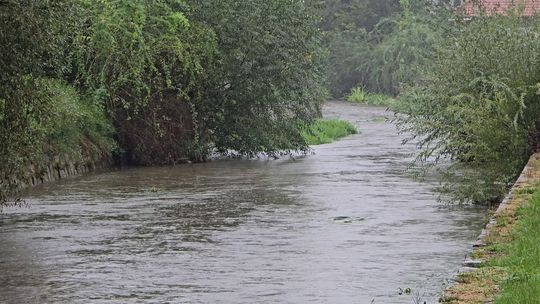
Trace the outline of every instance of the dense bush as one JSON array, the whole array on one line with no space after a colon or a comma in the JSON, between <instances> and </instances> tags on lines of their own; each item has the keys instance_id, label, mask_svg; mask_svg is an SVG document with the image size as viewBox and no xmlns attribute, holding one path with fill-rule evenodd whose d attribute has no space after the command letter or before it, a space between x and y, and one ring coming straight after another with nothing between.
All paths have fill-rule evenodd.
<instances>
[{"instance_id":1,"label":"dense bush","mask_svg":"<svg viewBox=\"0 0 540 304\"><path fill-rule=\"evenodd\" d=\"M218 1L208 0L188 1L193 8L192 19L201 21L215 32L217 39L217 50L215 60L208 70L201 96L195 106L201 141L213 144L221 153L231 149L244 154L253 154L259 152L273 154L291 150L302 150L306 148L306 143L300 133L300 127L316 117L325 92L323 87L322 50L320 44L320 31L316 26L318 19L313 10L300 0L247 0L243 1L229 0Z\"/></svg>"},{"instance_id":2,"label":"dense bush","mask_svg":"<svg viewBox=\"0 0 540 304\"><path fill-rule=\"evenodd\" d=\"M518 175L531 152L531 146L528 141L530 134L536 133L536 124L540 116L540 106L538 92L540 77L539 63L540 47L540 25L537 20L526 20L513 16L499 17L478 17L470 22L458 25L459 29L453 36L441 41L433 65L424 72L425 77L422 83L409 90L402 98L407 108L401 122L403 129L413 133L422 151L418 160L423 163L449 159L454 161L444 169L446 180L443 190L451 191L453 199L483 203L498 199Z\"/></svg>"},{"instance_id":3,"label":"dense bush","mask_svg":"<svg viewBox=\"0 0 540 304\"><path fill-rule=\"evenodd\" d=\"M191 115L192 97L200 88L200 83L214 51L214 40L211 32L188 20L185 14L187 7L182 1L124 0L122 1L84 1L81 7L80 31L76 33L74 50L76 54L78 71L80 78L80 87L89 94L102 98L118 132L118 140L126 161L132 164L165 164L174 163L189 157L190 153L189 149L195 140Z\"/></svg>"},{"instance_id":4,"label":"dense bush","mask_svg":"<svg viewBox=\"0 0 540 304\"><path fill-rule=\"evenodd\" d=\"M50 112L49 103L51 97L45 84L40 80L44 77L54 77L60 75L66 69L69 56L63 52L67 42L64 35L70 30L69 5L66 1L24 0L9 0L0 2L0 74L0 203L13 195L19 187L18 182L27 178L29 166L41 153L44 133L40 127Z\"/></svg>"}]
</instances>

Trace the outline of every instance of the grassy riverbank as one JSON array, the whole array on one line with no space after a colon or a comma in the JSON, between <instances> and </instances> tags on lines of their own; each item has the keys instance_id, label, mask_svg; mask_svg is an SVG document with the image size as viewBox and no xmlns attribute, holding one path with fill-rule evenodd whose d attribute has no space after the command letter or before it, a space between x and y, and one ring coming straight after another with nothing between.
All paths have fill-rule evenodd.
<instances>
[{"instance_id":1,"label":"grassy riverbank","mask_svg":"<svg viewBox=\"0 0 540 304\"><path fill-rule=\"evenodd\" d=\"M535 191L524 207L517 210L518 223L512 233L512 241L507 245L501 247L506 256L493 264L505 269L507 273L507 277L501 286L501 292L499 297L496 302L500 304L508 304L513 303L517 304L536 303L540 302L540 197L540 187L536 186Z\"/></svg>"},{"instance_id":2,"label":"grassy riverbank","mask_svg":"<svg viewBox=\"0 0 540 304\"><path fill-rule=\"evenodd\" d=\"M512 195L503 210L494 215L494 224L489 227L486 235L482 240L486 245L475 250L471 256L474 260L481 261L481 267L472 272L459 275L457 284L447 290L444 303L460 304L465 303L484 303L490 299L497 304L519 304L538 303L540 296L540 245L540 155L536 154L530 161L528 170L523 175L524 181L519 182L512 191Z\"/></svg>"},{"instance_id":3,"label":"grassy riverbank","mask_svg":"<svg viewBox=\"0 0 540 304\"><path fill-rule=\"evenodd\" d=\"M302 135L306 141L307 145L316 145L329 143L334 141L345 136L358 133L356 127L349 122L343 120L335 119L321 119L316 121L308 128L302 131Z\"/></svg>"}]
</instances>

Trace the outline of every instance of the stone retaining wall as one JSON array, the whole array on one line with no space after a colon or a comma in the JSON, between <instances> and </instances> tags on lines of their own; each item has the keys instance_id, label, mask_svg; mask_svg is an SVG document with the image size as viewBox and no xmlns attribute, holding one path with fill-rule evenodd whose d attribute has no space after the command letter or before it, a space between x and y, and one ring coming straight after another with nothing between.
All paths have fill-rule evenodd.
<instances>
[{"instance_id":1,"label":"stone retaining wall","mask_svg":"<svg viewBox=\"0 0 540 304\"><path fill-rule=\"evenodd\" d=\"M99 169L103 169L111 167L113 163L111 157L106 157L98 161L91 160L79 161L72 160L67 157L56 157L44 167L38 168L35 166L30 167L31 175L28 181L23 181L20 185L24 188L32 187L54 181L71 177L79 176L86 173L92 172Z\"/></svg>"}]
</instances>

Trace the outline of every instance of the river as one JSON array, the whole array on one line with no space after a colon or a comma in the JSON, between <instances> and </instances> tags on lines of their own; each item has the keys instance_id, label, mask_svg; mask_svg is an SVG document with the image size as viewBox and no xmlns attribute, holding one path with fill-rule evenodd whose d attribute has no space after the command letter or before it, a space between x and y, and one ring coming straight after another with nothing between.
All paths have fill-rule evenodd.
<instances>
[{"instance_id":1,"label":"river","mask_svg":"<svg viewBox=\"0 0 540 304\"><path fill-rule=\"evenodd\" d=\"M361 133L331 144L315 146L313 155L275 160L221 160L207 163L158 168L132 168L90 175L34 188L26 197L27 206L20 208L6 208L0 216L0 303L361 303L414 303L414 295L399 294L399 289L411 288L426 303L437 303L437 297L456 272L482 227L486 212L475 208L446 206L439 202L433 188L436 184L435 177L420 181L414 179L405 171L415 147L401 144L403 138L388 120L393 115L381 108L357 106L340 102L330 102L324 107L325 116L343 118L355 123Z\"/></svg>"}]
</instances>

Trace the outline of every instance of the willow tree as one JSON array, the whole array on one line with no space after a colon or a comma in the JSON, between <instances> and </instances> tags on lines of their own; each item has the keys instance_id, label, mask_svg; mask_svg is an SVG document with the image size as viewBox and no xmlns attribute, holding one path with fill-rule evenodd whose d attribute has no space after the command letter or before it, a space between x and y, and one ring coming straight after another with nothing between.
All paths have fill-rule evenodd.
<instances>
[{"instance_id":1,"label":"willow tree","mask_svg":"<svg viewBox=\"0 0 540 304\"><path fill-rule=\"evenodd\" d=\"M351 88L360 85L364 86L368 83L370 75L363 68L371 56L371 51L373 44L369 34L382 19L390 17L400 11L399 0L386 1L374 0L309 0L308 3L318 11L322 18L319 25L324 33L323 43L329 52L327 71L329 89L333 96L340 97L349 92Z\"/></svg>"},{"instance_id":2,"label":"willow tree","mask_svg":"<svg viewBox=\"0 0 540 304\"><path fill-rule=\"evenodd\" d=\"M192 18L201 22L214 31L217 38L217 50L213 64L209 67L199 101L195 106L201 132L201 139L212 144L220 151L224 152L231 149L243 154L251 155L260 152L275 154L286 151L307 149L300 132L301 127L319 114L320 103L324 96L321 39L321 33L317 27L318 17L302 0L248 0L244 1L226 0L222 1L202 0L187 1L193 7Z\"/></svg>"},{"instance_id":3,"label":"willow tree","mask_svg":"<svg viewBox=\"0 0 540 304\"><path fill-rule=\"evenodd\" d=\"M85 0L81 16L81 30L76 37L77 68L80 87L103 101L117 129L119 145L124 150L124 158L128 163L146 165L175 163L192 157L193 147L197 145L192 116L192 98L196 96L214 51L214 40L211 32L189 20L185 14L187 7L183 1L148 0L92 1Z\"/></svg>"},{"instance_id":4,"label":"willow tree","mask_svg":"<svg viewBox=\"0 0 540 304\"><path fill-rule=\"evenodd\" d=\"M397 95L402 87L420 81L422 77L420 69L430 65L435 51L436 44L443 40L454 31L455 27L451 21L454 17L452 11L442 4L435 6L425 1L411 0L400 0L401 11L388 18L383 18L370 33L371 49L368 58L358 67L366 76L365 85L372 90Z\"/></svg>"},{"instance_id":5,"label":"willow tree","mask_svg":"<svg viewBox=\"0 0 540 304\"><path fill-rule=\"evenodd\" d=\"M435 161L453 160L442 168L445 178L442 189L449 192L453 200L480 203L494 202L501 198L520 172L533 148L538 148L538 128L540 105L538 91L540 80L540 42L540 25L537 17L526 21L516 16L477 17L472 21L456 25L459 30L439 43L434 61L424 72L424 80L406 92L402 99L408 106L401 121L403 129L412 133L421 150L418 160L424 164L431 164Z\"/></svg>"}]
</instances>

